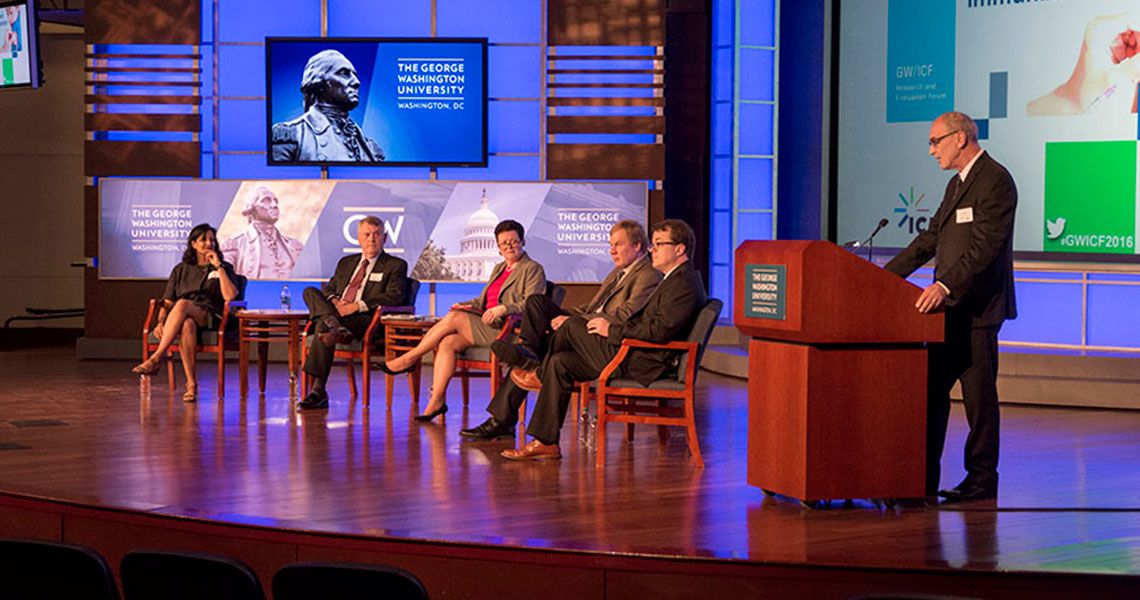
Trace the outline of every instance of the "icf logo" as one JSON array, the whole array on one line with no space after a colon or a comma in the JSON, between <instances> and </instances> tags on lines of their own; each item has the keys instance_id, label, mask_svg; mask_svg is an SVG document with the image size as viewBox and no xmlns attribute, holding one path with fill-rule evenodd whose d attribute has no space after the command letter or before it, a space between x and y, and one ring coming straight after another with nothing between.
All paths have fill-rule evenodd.
<instances>
[{"instance_id":1,"label":"icf logo","mask_svg":"<svg viewBox=\"0 0 1140 600\"><path fill-rule=\"evenodd\" d=\"M893 212L899 215L897 226L906 229L911 235L921 232L926 231L929 225L929 219L930 208L920 206L925 197L924 193L915 198L915 189L911 186L907 194L899 193L898 197L902 205L894 208Z\"/></svg>"}]
</instances>

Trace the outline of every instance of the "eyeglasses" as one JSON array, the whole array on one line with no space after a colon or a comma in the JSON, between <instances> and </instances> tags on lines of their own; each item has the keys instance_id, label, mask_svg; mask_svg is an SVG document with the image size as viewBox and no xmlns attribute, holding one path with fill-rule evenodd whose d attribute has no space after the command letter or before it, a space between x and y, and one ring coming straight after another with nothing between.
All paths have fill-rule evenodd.
<instances>
[{"instance_id":1,"label":"eyeglasses","mask_svg":"<svg viewBox=\"0 0 1140 600\"><path fill-rule=\"evenodd\" d=\"M933 147L938 145L946 138L959 132L959 130L953 130L940 136L929 138L929 146Z\"/></svg>"},{"instance_id":2,"label":"eyeglasses","mask_svg":"<svg viewBox=\"0 0 1140 600\"><path fill-rule=\"evenodd\" d=\"M669 242L652 242L649 246L650 250L657 249L655 248L672 245L676 245L679 243L675 242L667 241Z\"/></svg>"},{"instance_id":3,"label":"eyeglasses","mask_svg":"<svg viewBox=\"0 0 1140 600\"><path fill-rule=\"evenodd\" d=\"M522 245L522 240L507 240L502 242L498 243L498 247L505 249L507 248L518 247Z\"/></svg>"}]
</instances>

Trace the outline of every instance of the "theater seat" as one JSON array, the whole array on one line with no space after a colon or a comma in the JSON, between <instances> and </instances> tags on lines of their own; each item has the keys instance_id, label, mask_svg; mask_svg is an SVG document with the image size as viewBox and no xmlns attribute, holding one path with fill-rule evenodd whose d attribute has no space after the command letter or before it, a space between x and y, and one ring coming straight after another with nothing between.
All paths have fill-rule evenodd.
<instances>
[{"instance_id":1,"label":"theater seat","mask_svg":"<svg viewBox=\"0 0 1140 600\"><path fill-rule=\"evenodd\" d=\"M249 567L237 559L212 554L177 551L154 550L129 552L122 560L120 572L125 600L264 600L265 596L257 577Z\"/></svg>"},{"instance_id":2,"label":"theater seat","mask_svg":"<svg viewBox=\"0 0 1140 600\"><path fill-rule=\"evenodd\" d=\"M273 576L272 591L274 600L309 600L317 598L324 600L354 600L375 599L426 600L429 596L420 581L411 573L397 568L377 565L348 563L296 563L282 568Z\"/></svg>"},{"instance_id":3,"label":"theater seat","mask_svg":"<svg viewBox=\"0 0 1140 600\"><path fill-rule=\"evenodd\" d=\"M119 593L110 569L105 560L97 552L84 546L54 542L26 540L1 539L0 547L0 597L9 600L43 600L73 598L81 598L87 600L119 600Z\"/></svg>"}]
</instances>

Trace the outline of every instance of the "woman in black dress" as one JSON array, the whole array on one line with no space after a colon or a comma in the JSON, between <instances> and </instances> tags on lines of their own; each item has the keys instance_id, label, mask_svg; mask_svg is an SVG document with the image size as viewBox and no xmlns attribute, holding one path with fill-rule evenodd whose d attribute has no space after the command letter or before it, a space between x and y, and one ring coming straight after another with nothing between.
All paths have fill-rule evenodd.
<instances>
[{"instance_id":1,"label":"woman in black dress","mask_svg":"<svg viewBox=\"0 0 1140 600\"><path fill-rule=\"evenodd\" d=\"M167 350L177 337L180 345L180 355L187 381L183 401L192 402L197 399L197 384L195 372L198 334L199 328L213 328L223 311L224 302L235 299L239 294L232 265L223 260L216 241L216 230L208 224L202 223L191 230L182 260L172 271L168 279L157 321L151 334L160 340L159 346L150 357L132 369L134 373L149 375L157 371Z\"/></svg>"}]
</instances>

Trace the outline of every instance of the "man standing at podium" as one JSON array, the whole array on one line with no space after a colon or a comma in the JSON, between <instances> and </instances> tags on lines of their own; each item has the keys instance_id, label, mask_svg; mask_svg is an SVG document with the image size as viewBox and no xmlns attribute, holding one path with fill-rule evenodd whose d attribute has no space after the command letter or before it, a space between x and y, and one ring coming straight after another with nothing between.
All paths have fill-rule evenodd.
<instances>
[{"instance_id":1,"label":"man standing at podium","mask_svg":"<svg viewBox=\"0 0 1140 600\"><path fill-rule=\"evenodd\" d=\"M933 496L940 482L940 459L944 446L950 406L949 393L955 381L960 379L969 430L965 450L966 477L956 487L936 493L950 501L996 498L998 485L999 413L996 379L998 368L998 333L1005 319L1016 318L1012 257L1012 243L1017 190L1010 173L979 146L977 124L968 116L959 112L947 112L938 117L930 127L929 152L943 170L957 171L948 182L942 202L927 228L885 267L905 278L932 258L936 259L934 282L923 290L915 306L923 314L945 307L945 342L930 347L928 384L926 494Z\"/></svg>"}]
</instances>

